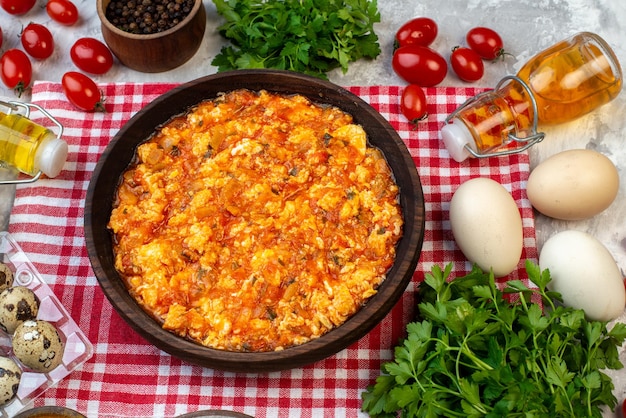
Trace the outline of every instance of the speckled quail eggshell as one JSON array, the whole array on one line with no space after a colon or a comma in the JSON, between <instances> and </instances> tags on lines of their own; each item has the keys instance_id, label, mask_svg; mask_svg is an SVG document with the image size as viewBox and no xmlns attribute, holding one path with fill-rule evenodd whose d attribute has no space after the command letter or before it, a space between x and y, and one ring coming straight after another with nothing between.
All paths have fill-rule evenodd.
<instances>
[{"instance_id":1,"label":"speckled quail eggshell","mask_svg":"<svg viewBox=\"0 0 626 418\"><path fill-rule=\"evenodd\" d=\"M0 291L1 291L12 286L14 281L14 276L12 271L8 265L0 262Z\"/></svg>"},{"instance_id":2,"label":"speckled quail eggshell","mask_svg":"<svg viewBox=\"0 0 626 418\"><path fill-rule=\"evenodd\" d=\"M0 405L5 405L16 397L21 379L22 371L16 362L10 358L2 356L0 356Z\"/></svg>"},{"instance_id":3,"label":"speckled quail eggshell","mask_svg":"<svg viewBox=\"0 0 626 418\"><path fill-rule=\"evenodd\" d=\"M561 294L565 305L577 309L582 309L589 320L608 321L615 319L624 312L626 296L623 280L620 270L610 252L601 242L591 235L585 232L572 230L567 230L558 233L546 240L540 252L539 265L542 270L548 270L552 279L547 288Z\"/></svg>"},{"instance_id":4,"label":"speckled quail eggshell","mask_svg":"<svg viewBox=\"0 0 626 418\"><path fill-rule=\"evenodd\" d=\"M545 215L556 219L567 220L583 220L594 216L608 208L615 199L619 189L619 175L617 169L608 157L596 151L584 149L577 149L564 151L554 155L543 161L531 172L527 184L527 193L529 200L535 209Z\"/></svg>"},{"instance_id":5,"label":"speckled quail eggshell","mask_svg":"<svg viewBox=\"0 0 626 418\"><path fill-rule=\"evenodd\" d=\"M501 277L506 276L516 268L520 260L523 246L523 231L521 214L514 200L510 194L500 183L488 178L475 178L462 183L455 192L451 200L449 212L451 228L455 241L467 259L487 272L493 270L495 277Z\"/></svg>"},{"instance_id":6,"label":"speckled quail eggshell","mask_svg":"<svg viewBox=\"0 0 626 418\"><path fill-rule=\"evenodd\" d=\"M24 366L37 372L47 372L52 370L58 366L62 361L64 350L64 343L57 329L49 322L42 320L27 320L18 326L13 337L12 344L13 352L15 356Z\"/></svg>"},{"instance_id":7,"label":"speckled quail eggshell","mask_svg":"<svg viewBox=\"0 0 626 418\"><path fill-rule=\"evenodd\" d=\"M14 334L15 330L23 321L36 318L40 305L40 301L34 291L24 286L16 286L3 290L0 294L0 328L10 334Z\"/></svg>"}]
</instances>

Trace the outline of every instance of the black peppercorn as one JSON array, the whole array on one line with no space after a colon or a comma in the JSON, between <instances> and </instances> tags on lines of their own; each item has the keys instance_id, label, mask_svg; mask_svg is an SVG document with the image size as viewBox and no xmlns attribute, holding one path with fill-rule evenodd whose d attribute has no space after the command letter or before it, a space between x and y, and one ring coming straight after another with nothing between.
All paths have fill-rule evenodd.
<instances>
[{"instance_id":1,"label":"black peppercorn","mask_svg":"<svg viewBox=\"0 0 626 418\"><path fill-rule=\"evenodd\" d=\"M148 34L160 32L167 30L175 26L183 20L189 14L195 3L195 0L114 0L109 3L105 12L106 18L115 26L120 29L131 33L142 34Z\"/></svg>"}]
</instances>

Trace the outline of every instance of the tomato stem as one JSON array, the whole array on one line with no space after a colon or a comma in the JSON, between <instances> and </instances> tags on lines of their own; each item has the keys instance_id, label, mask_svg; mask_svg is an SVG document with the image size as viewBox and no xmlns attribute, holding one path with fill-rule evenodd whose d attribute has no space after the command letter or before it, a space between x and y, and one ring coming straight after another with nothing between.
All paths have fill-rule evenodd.
<instances>
[{"instance_id":1,"label":"tomato stem","mask_svg":"<svg viewBox=\"0 0 626 418\"><path fill-rule=\"evenodd\" d=\"M25 82L21 81L13 88L14 92L19 99L21 96L28 88L24 83Z\"/></svg>"},{"instance_id":2,"label":"tomato stem","mask_svg":"<svg viewBox=\"0 0 626 418\"><path fill-rule=\"evenodd\" d=\"M427 119L429 115L428 115L427 111L426 113L421 116L421 117L413 119L410 122L412 126L412 130L417 130L419 122L420 122Z\"/></svg>"}]
</instances>

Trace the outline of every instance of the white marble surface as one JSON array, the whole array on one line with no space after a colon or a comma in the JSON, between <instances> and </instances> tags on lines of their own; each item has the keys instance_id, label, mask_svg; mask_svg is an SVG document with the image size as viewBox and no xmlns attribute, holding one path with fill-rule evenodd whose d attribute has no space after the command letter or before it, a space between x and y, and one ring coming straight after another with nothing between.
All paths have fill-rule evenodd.
<instances>
[{"instance_id":1,"label":"white marble surface","mask_svg":"<svg viewBox=\"0 0 626 418\"><path fill-rule=\"evenodd\" d=\"M331 75L331 81L341 85L396 84L404 83L393 72L390 64L393 38L396 29L410 17L427 16L436 20L439 26L439 35L432 47L446 55L452 47L463 42L465 33L474 26L488 26L497 30L503 37L507 51L513 55L502 62L486 65L486 76L475 85L492 88L504 75L514 74L526 60L539 51L577 32L588 31L598 33L613 47L620 61L626 67L626 2L617 0L378 0L382 21L375 28L384 51L377 60L354 63L346 75L336 72ZM616 260L622 271L626 271L626 112L626 91L622 93L617 99L591 114L573 122L545 130L547 138L530 151L532 167L549 156L566 149L587 148L598 150L608 156L619 169L621 184L617 199L605 212L589 220L574 222L556 221L537 215L537 237L539 246L555 232L568 229L587 231L604 243ZM52 57L44 61L34 63L34 78L59 82L64 72L74 68L69 57L69 49L74 40L85 35L102 39L94 0L73 0L80 10L81 18L78 24L70 28L51 22L44 9L45 0L38 0L34 9L18 19L0 11L0 26L5 34L2 50L19 46L18 36L22 26L31 21L47 24L56 39L56 50ZM199 52L188 62L175 70L156 74L146 74L130 70L117 63L108 74L93 78L99 82L132 81L187 81L216 72L210 62L224 43L216 31L219 20L211 0L203 0L208 13L208 27ZM620 400L626 396L626 370L613 373L616 386L616 395ZM441 85L459 86L463 84L451 72ZM13 93L1 86L0 96L9 96ZM626 363L626 354L622 352L622 361ZM626 322L626 314L619 319ZM29 100L27 94L21 99Z\"/></svg>"}]
</instances>

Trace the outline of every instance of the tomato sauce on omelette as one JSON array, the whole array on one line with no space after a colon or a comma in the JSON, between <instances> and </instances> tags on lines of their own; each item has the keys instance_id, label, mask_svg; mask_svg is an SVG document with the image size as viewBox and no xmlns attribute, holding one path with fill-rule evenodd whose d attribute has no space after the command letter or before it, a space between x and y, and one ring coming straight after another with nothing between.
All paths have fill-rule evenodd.
<instances>
[{"instance_id":1,"label":"tomato sauce on omelette","mask_svg":"<svg viewBox=\"0 0 626 418\"><path fill-rule=\"evenodd\" d=\"M315 104L301 95L285 96L262 91L236 90L199 104L186 114L172 119L138 147L135 160L121 177L109 223L114 236L115 265L133 297L169 331L212 348L235 351L273 351L304 343L342 324L374 295L395 260L395 246L402 235L403 223L397 186L382 152L368 145L366 133L349 115L335 107Z\"/></svg>"}]
</instances>

